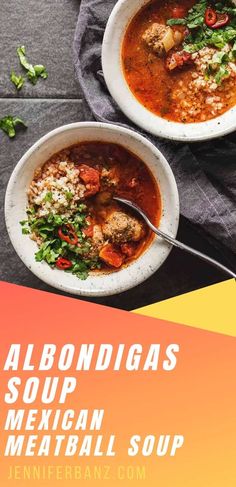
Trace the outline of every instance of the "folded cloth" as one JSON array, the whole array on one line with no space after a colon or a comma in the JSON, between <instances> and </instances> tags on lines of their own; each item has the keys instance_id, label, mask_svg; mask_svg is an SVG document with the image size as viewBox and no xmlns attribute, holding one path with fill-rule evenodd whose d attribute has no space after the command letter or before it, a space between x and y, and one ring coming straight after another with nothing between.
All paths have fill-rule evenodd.
<instances>
[{"instance_id":1,"label":"folded cloth","mask_svg":"<svg viewBox=\"0 0 236 487\"><path fill-rule=\"evenodd\" d=\"M108 18L117 0L82 0L74 41L74 58L76 74L88 105L88 118L92 116L99 121L113 123L120 123L138 131L148 137L166 157L174 173L180 194L181 214L199 229L203 230L208 237L213 238L214 243L224 251L225 247L236 254L236 133L220 139L203 143L186 144L168 141L145 133L129 121L120 110L108 92L103 78L101 64L101 50L104 31Z\"/></svg>"}]
</instances>

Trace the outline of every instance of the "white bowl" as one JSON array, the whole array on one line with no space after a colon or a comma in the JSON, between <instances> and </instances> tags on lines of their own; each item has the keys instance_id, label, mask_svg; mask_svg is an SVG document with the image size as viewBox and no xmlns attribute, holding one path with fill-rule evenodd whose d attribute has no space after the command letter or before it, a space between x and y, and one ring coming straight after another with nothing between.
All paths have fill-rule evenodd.
<instances>
[{"instance_id":1,"label":"white bowl","mask_svg":"<svg viewBox=\"0 0 236 487\"><path fill-rule=\"evenodd\" d=\"M179 219L179 201L177 188L173 174L165 158L150 142L140 135L128 129L108 124L88 122L84 123L75 123L61 127L51 132L42 138L29 149L19 162L13 172L8 185L5 200L5 212L6 224L11 241L18 255L29 269L38 277L48 284L66 292L86 296L105 296L122 292L139 284L153 274L162 265L172 248L160 239L155 239L148 249L133 263L117 272L106 274L90 275L86 281L81 281L75 276L49 267L45 262L41 263L36 262L34 256L38 246L28 236L22 235L20 221L25 219L26 215L27 198L26 191L33 177L35 169L43 164L55 153L74 144L85 141L100 141L117 143L125 147L142 159L147 165L158 182L162 197L163 211L160 228L175 237L177 232Z\"/></svg>"},{"instance_id":2,"label":"white bowl","mask_svg":"<svg viewBox=\"0 0 236 487\"><path fill-rule=\"evenodd\" d=\"M222 115L212 120L199 123L184 124L166 120L156 115L145 108L136 98L131 91L126 81L123 71L121 53L124 36L130 22L136 14L144 5L151 0L119 0L116 4L110 16L105 32L102 51L102 64L105 80L110 93L126 116L136 124L152 134L173 140L193 142L215 138L228 134L236 129L236 107L234 107Z\"/></svg>"}]
</instances>

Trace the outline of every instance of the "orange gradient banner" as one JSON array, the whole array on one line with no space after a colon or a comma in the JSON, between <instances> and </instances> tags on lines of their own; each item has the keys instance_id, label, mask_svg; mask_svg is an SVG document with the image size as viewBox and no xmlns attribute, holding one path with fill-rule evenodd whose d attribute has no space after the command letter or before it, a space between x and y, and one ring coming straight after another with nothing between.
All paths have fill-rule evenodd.
<instances>
[{"instance_id":1,"label":"orange gradient banner","mask_svg":"<svg viewBox=\"0 0 236 487\"><path fill-rule=\"evenodd\" d=\"M236 338L108 308L73 299L7 284L1 282L0 377L0 483L0 487L47 486L89 486L106 485L112 486L185 487L234 487L236 480L235 443L236 429L236 389L235 385L236 369ZM111 436L115 434L114 457L89 455L65 457L63 453L56 457L51 453L49 457L27 456L4 456L7 440L10 434L30 436L35 434L38 445L44 435L61 435L78 434L80 443L85 435L93 435L93 447L99 434L103 436L100 452L105 453ZM123 360L119 371L114 371L111 365L106 371L96 371L93 366L89 371L75 371L76 357L69 371L59 371L57 365L60 351L64 344L74 344L77 351L82 344L94 344L98 349L101 344L112 344L114 353L122 343L127 351L134 344L143 345L139 371L128 371ZM105 409L101 431L89 431L90 421L85 431L37 431L42 409L62 410ZM19 431L4 431L8 409L37 410L36 430L25 431L23 426ZM170 448L165 456L157 456L156 449L160 435L170 435L170 445L175 434L184 436L184 445L177 450L175 456L170 456ZM38 366L44 344L55 344L57 348L53 368L48 371L39 371ZM59 377L59 384L53 404L42 404L41 398L46 377ZM40 387L35 401L31 404L23 403L22 396L27 379L33 376L40 378ZM159 366L157 371L144 371L143 367L151 344L160 344ZM3 371L11 344L22 344L18 370ZM163 363L166 358L166 349L169 344L179 344L176 367L169 371L163 370ZM64 404L58 404L64 377L76 377L78 386L68 397ZM19 398L14 404L5 404L9 380L13 377L19 377L22 383L18 386ZM155 451L149 456L143 456L141 449L147 435L156 436ZM140 452L133 457L127 455L132 435L140 435ZM27 371L22 370L25 354L29 344L35 344L30 362L35 370Z\"/></svg>"}]
</instances>

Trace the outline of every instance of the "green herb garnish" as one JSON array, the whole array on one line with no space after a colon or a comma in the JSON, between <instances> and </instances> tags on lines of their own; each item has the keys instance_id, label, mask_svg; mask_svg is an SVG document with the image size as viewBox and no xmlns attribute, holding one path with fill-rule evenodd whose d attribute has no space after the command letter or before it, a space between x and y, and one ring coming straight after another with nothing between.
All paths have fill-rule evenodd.
<instances>
[{"instance_id":1,"label":"green herb garnish","mask_svg":"<svg viewBox=\"0 0 236 487\"><path fill-rule=\"evenodd\" d=\"M69 191L68 190L65 194L67 200L70 201L72 200L74 195L73 194L73 193Z\"/></svg>"},{"instance_id":2,"label":"green herb garnish","mask_svg":"<svg viewBox=\"0 0 236 487\"><path fill-rule=\"evenodd\" d=\"M21 127L27 128L27 126L24 121L20 118L19 117L15 117L8 115L1 119L0 120L0 129L6 133L10 138L14 138L16 134L16 128L19 126L23 126Z\"/></svg>"},{"instance_id":3,"label":"green herb garnish","mask_svg":"<svg viewBox=\"0 0 236 487\"><path fill-rule=\"evenodd\" d=\"M216 83L220 85L225 78L229 76L230 73L229 72L226 65L222 65L217 72L216 76L215 74L215 79Z\"/></svg>"},{"instance_id":4,"label":"green herb garnish","mask_svg":"<svg viewBox=\"0 0 236 487\"><path fill-rule=\"evenodd\" d=\"M30 82L35 85L40 77L44 79L46 79L48 76L47 70L46 70L45 66L41 65L37 65L33 66L33 65L29 63L26 57L26 51L24 46L22 46L17 49L17 53L21 64L27 72L27 76Z\"/></svg>"},{"instance_id":5,"label":"green herb garnish","mask_svg":"<svg viewBox=\"0 0 236 487\"><path fill-rule=\"evenodd\" d=\"M47 192L44 198L44 201L47 202L52 202L53 198L53 196L52 192L48 192L48 194Z\"/></svg>"},{"instance_id":6,"label":"green herb garnish","mask_svg":"<svg viewBox=\"0 0 236 487\"><path fill-rule=\"evenodd\" d=\"M20 75L18 76L16 75L14 71L12 71L11 74L10 79L17 89L18 90L20 90L23 86L25 82L25 81L24 77Z\"/></svg>"},{"instance_id":7,"label":"green herb garnish","mask_svg":"<svg viewBox=\"0 0 236 487\"><path fill-rule=\"evenodd\" d=\"M35 258L38 263L44 261L54 268L60 258L68 259L72 264L70 268L65 272L69 272L83 280L87 278L90 270L101 268L101 263L98 258L90 258L89 253L91 249L91 242L89 238L84 235L83 231L87 226L87 206L80 203L75 214L69 218L61 215L50 214L43 217L38 217L35 208L30 207L27 210L28 219L20 222L23 234L34 234L41 242L40 249L35 253ZM78 245L72 245L66 241L62 240L59 236L59 229L64 226L70 225L78 238ZM49 202L51 197L51 192L48 192L45 197Z\"/></svg>"},{"instance_id":8,"label":"green herb garnish","mask_svg":"<svg viewBox=\"0 0 236 487\"><path fill-rule=\"evenodd\" d=\"M167 21L167 25L169 26L180 25L187 25L187 23L186 19L178 18L172 18L174 19L170 19Z\"/></svg>"}]
</instances>

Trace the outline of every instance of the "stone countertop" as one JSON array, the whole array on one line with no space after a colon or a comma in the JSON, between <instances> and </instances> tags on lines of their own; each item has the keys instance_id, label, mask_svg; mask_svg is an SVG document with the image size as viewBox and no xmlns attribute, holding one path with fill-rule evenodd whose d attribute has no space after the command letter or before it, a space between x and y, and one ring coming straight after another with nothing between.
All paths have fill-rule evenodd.
<instances>
[{"instance_id":1,"label":"stone countertop","mask_svg":"<svg viewBox=\"0 0 236 487\"><path fill-rule=\"evenodd\" d=\"M22 117L28 123L28 129L20 131L15 139L11 140L0 131L0 189L1 209L0 230L1 234L0 247L1 262L0 267L0 279L6 281L42 290L61 293L46 285L33 275L18 258L9 240L5 227L3 208L5 191L11 172L22 155L35 141L52 129L71 122L88 120L86 106L81 97L81 91L74 77L72 54L72 46L74 31L79 11L79 0L42 0L38 3L34 0L1 0L0 13L0 42L2 49L0 64L0 118L9 114ZM93 300L98 303L129 310L143 306L220 281L224 276L214 269L175 248L169 258L159 271L146 282L130 291L117 296ZM8 78L12 68L17 74L21 72L16 52L19 45L25 45L30 62L34 64L45 64L49 74L48 80L40 80L35 87L27 82L19 94ZM220 253L187 222L182 218L178 238L227 264L227 256Z\"/></svg>"}]
</instances>

